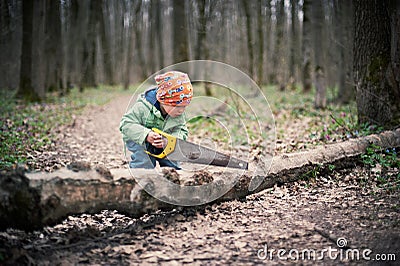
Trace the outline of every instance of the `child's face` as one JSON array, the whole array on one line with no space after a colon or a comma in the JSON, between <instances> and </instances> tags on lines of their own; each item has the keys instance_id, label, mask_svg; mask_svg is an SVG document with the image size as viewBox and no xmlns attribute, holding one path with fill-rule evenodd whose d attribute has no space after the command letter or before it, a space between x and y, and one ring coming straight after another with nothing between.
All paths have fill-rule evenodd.
<instances>
[{"instance_id":1,"label":"child's face","mask_svg":"<svg viewBox=\"0 0 400 266\"><path fill-rule=\"evenodd\" d=\"M182 114L185 110L186 106L178 106L162 105L163 108L168 115L172 117L176 117L182 115Z\"/></svg>"}]
</instances>

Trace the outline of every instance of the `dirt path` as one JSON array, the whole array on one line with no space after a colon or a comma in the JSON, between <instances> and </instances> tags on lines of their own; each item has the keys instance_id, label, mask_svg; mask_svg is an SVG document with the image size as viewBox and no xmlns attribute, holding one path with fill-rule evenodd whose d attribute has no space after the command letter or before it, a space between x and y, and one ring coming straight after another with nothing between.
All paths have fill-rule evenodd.
<instances>
[{"instance_id":1,"label":"dirt path","mask_svg":"<svg viewBox=\"0 0 400 266\"><path fill-rule=\"evenodd\" d=\"M300 264L311 265L317 263L326 265L370 263L379 264L377 254L386 259L383 264L397 265L400 258L400 196L397 189L393 192L377 187L374 173L360 167L338 172L309 180L279 186L248 197L241 201L233 201L196 208L180 208L168 213L160 212L147 215L139 219L133 219L109 210L95 215L85 215L70 217L61 224L28 234L11 229L0 233L0 263L19 264L33 263L43 265L100 264L199 265L211 265L238 264L242 265L271 264ZM110 168L126 167L122 149L122 142L118 127L119 121L131 98L122 95L102 107L89 108L84 115L76 118L74 125L63 129L58 148L58 163L62 165L72 160L87 160L95 164L104 164Z\"/></svg>"},{"instance_id":2,"label":"dirt path","mask_svg":"<svg viewBox=\"0 0 400 266\"><path fill-rule=\"evenodd\" d=\"M74 154L79 154L80 158L75 159L83 159L89 161L94 164L103 164L110 168L119 168L124 162L122 137L119 131L119 124L122 116L126 110L130 100L130 96L123 95L118 97L102 107L95 107L91 108L82 116L77 117L75 120L74 126L67 131L66 137L64 141L66 147L68 143L70 149L75 150Z\"/></svg>"},{"instance_id":3,"label":"dirt path","mask_svg":"<svg viewBox=\"0 0 400 266\"><path fill-rule=\"evenodd\" d=\"M119 131L119 124L122 116L126 110L131 98L130 95L124 94L115 98L108 103L102 106L91 106L86 108L82 115L75 117L72 123L55 130L57 137L56 150L46 151L36 157L36 165L30 167L48 171L52 171L65 166L71 162L76 161L89 161L92 165L101 164L109 168L120 168L125 166L126 162L124 154L122 137Z\"/></svg>"}]
</instances>

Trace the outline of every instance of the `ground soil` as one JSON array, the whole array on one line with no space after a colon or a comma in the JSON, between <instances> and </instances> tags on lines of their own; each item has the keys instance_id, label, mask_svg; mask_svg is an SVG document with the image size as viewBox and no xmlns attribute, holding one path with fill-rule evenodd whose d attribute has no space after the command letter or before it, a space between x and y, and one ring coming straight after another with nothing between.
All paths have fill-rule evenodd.
<instances>
[{"instance_id":1,"label":"ground soil","mask_svg":"<svg viewBox=\"0 0 400 266\"><path fill-rule=\"evenodd\" d=\"M397 265L400 258L400 197L398 189L390 190L379 184L375 172L360 165L356 165L352 168L288 184L284 184L238 200L195 207L177 207L174 211L150 213L137 219L128 217L111 210L92 215L86 214L71 216L60 224L30 233L12 229L0 232L0 264L74 265L79 264L134 265L138 264L159 265L221 265L228 264L251 265L259 264L288 265L294 263L308 265L319 263L325 265L348 264L388 264ZM85 161L110 168L119 168L127 166L118 124L131 98L122 95L103 106L89 108L70 125L56 130L59 136L55 150L47 151L37 155L37 168L49 171L68 165L73 161ZM383 263L377 258L386 259Z\"/></svg>"}]
</instances>

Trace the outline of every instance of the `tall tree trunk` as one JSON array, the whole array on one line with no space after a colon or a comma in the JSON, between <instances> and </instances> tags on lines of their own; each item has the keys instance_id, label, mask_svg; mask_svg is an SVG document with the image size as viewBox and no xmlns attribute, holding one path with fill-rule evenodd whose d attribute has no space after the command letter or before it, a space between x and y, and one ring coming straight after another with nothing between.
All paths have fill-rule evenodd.
<instances>
[{"instance_id":1,"label":"tall tree trunk","mask_svg":"<svg viewBox=\"0 0 400 266\"><path fill-rule=\"evenodd\" d=\"M351 46L352 42L352 17L353 11L352 4L352 0L346 2L339 0L334 0L334 17L333 21L335 34L334 33L335 37L338 41L335 49L339 52L338 63L338 94L336 100L337 103L342 104L346 104L353 100L354 96L354 88L352 80L351 82L352 50Z\"/></svg>"},{"instance_id":2,"label":"tall tree trunk","mask_svg":"<svg viewBox=\"0 0 400 266\"><path fill-rule=\"evenodd\" d=\"M272 47L271 43L272 35L271 29L272 21L271 15L272 17L271 6L271 0L266 0L266 13L265 32L265 48L266 52L265 69L266 67L265 76L268 78L267 83L270 84L272 83L270 79L268 79L272 76L272 72L273 70L271 64L272 59L273 57L273 53L271 47Z\"/></svg>"},{"instance_id":3,"label":"tall tree trunk","mask_svg":"<svg viewBox=\"0 0 400 266\"><path fill-rule=\"evenodd\" d=\"M46 94L46 78L47 74L46 70L47 58L45 53L46 37L46 19L48 10L46 8L46 1L34 1L33 18L33 32L32 45L33 49L32 54L32 84L34 89L41 99L45 98Z\"/></svg>"},{"instance_id":4,"label":"tall tree trunk","mask_svg":"<svg viewBox=\"0 0 400 266\"><path fill-rule=\"evenodd\" d=\"M303 5L303 16L302 51L302 55L303 59L302 66L302 76L303 92L307 93L311 91L312 86L311 73L311 33L312 33L310 20L311 16L311 0L304 0Z\"/></svg>"},{"instance_id":5,"label":"tall tree trunk","mask_svg":"<svg viewBox=\"0 0 400 266\"><path fill-rule=\"evenodd\" d=\"M188 48L187 29L185 25L187 25L186 20L186 14L185 5L186 1L178 0L173 0L173 57L174 63L176 63L189 60Z\"/></svg>"},{"instance_id":6,"label":"tall tree trunk","mask_svg":"<svg viewBox=\"0 0 400 266\"><path fill-rule=\"evenodd\" d=\"M165 53L164 46L164 42L163 23L163 5L161 1L154 1L156 6L155 28L158 47L158 52L159 52L158 56L160 68L162 68L165 66L164 51Z\"/></svg>"},{"instance_id":7,"label":"tall tree trunk","mask_svg":"<svg viewBox=\"0 0 400 266\"><path fill-rule=\"evenodd\" d=\"M90 57L90 50L96 48L92 45L93 41L92 40L96 38L95 27L93 25L94 21L92 9L92 1L86 1L72 0L76 6L77 14L77 20L72 24L74 28L72 34L73 36L71 46L75 47L76 61L72 63L72 67L73 71L77 71L76 74L76 82L82 92L84 86L94 86L95 84L94 74L92 73L95 71L89 68ZM75 39L80 45L76 48L74 41Z\"/></svg>"},{"instance_id":8,"label":"tall tree trunk","mask_svg":"<svg viewBox=\"0 0 400 266\"><path fill-rule=\"evenodd\" d=\"M123 78L124 90L128 90L131 82L131 78L133 67L134 62L133 58L135 41L135 36L133 33L133 27L135 26L133 22L134 19L132 15L131 10L135 10L137 8L133 6L140 4L137 2L133 3L129 2L124 2L125 8L125 12L128 12L129 14L128 22L126 26L125 32L126 36L127 55L127 64Z\"/></svg>"},{"instance_id":9,"label":"tall tree trunk","mask_svg":"<svg viewBox=\"0 0 400 266\"><path fill-rule=\"evenodd\" d=\"M298 41L298 5L297 0L291 0L291 41L290 52L289 73L289 85L292 90L294 90L296 85L296 81L297 59L298 53L297 49Z\"/></svg>"},{"instance_id":10,"label":"tall tree trunk","mask_svg":"<svg viewBox=\"0 0 400 266\"><path fill-rule=\"evenodd\" d=\"M277 0L275 5L276 7L276 27L275 42L275 46L273 54L273 75L270 80L274 84L278 84L280 89L280 90L284 90L286 86L285 84L284 74L285 70L283 70L284 66L283 65L284 60L282 59L286 56L284 52L283 45L284 32L286 25L286 16L285 9L284 0Z\"/></svg>"},{"instance_id":11,"label":"tall tree trunk","mask_svg":"<svg viewBox=\"0 0 400 266\"><path fill-rule=\"evenodd\" d=\"M197 41L195 51L195 58L196 60L203 59L208 59L204 57L205 45L207 35L207 31L206 10L206 0L199 0L197 1L198 11L199 16L198 19L199 27L197 31Z\"/></svg>"},{"instance_id":12,"label":"tall tree trunk","mask_svg":"<svg viewBox=\"0 0 400 266\"><path fill-rule=\"evenodd\" d=\"M95 20L97 23L97 29L98 29L97 33L99 34L101 43L103 63L105 73L105 82L112 85L116 84L112 60L112 50L110 46L110 38L114 38L117 36L107 36L105 20L104 13L104 7L102 1L93 0L95 9L92 11L95 12ZM96 69L97 67L95 64L94 66Z\"/></svg>"},{"instance_id":13,"label":"tall tree trunk","mask_svg":"<svg viewBox=\"0 0 400 266\"><path fill-rule=\"evenodd\" d=\"M258 45L257 66L257 84L262 87L263 81L263 68L264 48L264 38L263 29L265 25L263 25L263 9L264 7L262 3L264 1L260 0L257 0L257 25Z\"/></svg>"},{"instance_id":14,"label":"tall tree trunk","mask_svg":"<svg viewBox=\"0 0 400 266\"><path fill-rule=\"evenodd\" d=\"M0 71L1 75L0 82L0 90L8 88L13 89L18 88L19 80L19 72L21 48L22 42L21 43L22 19L22 1L18 1L0 0L0 66Z\"/></svg>"},{"instance_id":15,"label":"tall tree trunk","mask_svg":"<svg viewBox=\"0 0 400 266\"><path fill-rule=\"evenodd\" d=\"M157 9L156 11L157 6L156 2L159 2L157 1L151 1L149 4L148 13L150 17L148 24L150 26L148 27L149 41L148 50L150 59L149 61L150 73L155 73L158 69L158 65L157 67L158 62L158 58L157 49L158 47L156 43L157 42L156 33L156 19ZM158 49L159 53L161 49Z\"/></svg>"},{"instance_id":16,"label":"tall tree trunk","mask_svg":"<svg viewBox=\"0 0 400 266\"><path fill-rule=\"evenodd\" d=\"M36 101L40 99L39 95L34 90L32 82L32 73L33 75L32 67L32 63L33 25L33 11L34 5L33 1L22 1L22 10L23 22L22 29L23 27L22 42L21 64L20 69L20 80L17 95L29 101Z\"/></svg>"},{"instance_id":17,"label":"tall tree trunk","mask_svg":"<svg viewBox=\"0 0 400 266\"><path fill-rule=\"evenodd\" d=\"M381 125L385 126L389 125L393 118L392 107L392 100L390 97L391 88L386 77L386 73L391 61L391 51L390 46L391 42L389 2L385 1L359 0L354 0L355 18L354 64L354 71L357 97L358 120L359 124L366 123Z\"/></svg>"},{"instance_id":18,"label":"tall tree trunk","mask_svg":"<svg viewBox=\"0 0 400 266\"><path fill-rule=\"evenodd\" d=\"M124 89L128 91L129 87L131 81L130 76L131 76L134 62L133 58L134 48L135 38L134 33L133 35L130 29L127 38L129 40L127 46L128 44L127 61L127 66L126 71L124 77Z\"/></svg>"},{"instance_id":19,"label":"tall tree trunk","mask_svg":"<svg viewBox=\"0 0 400 266\"><path fill-rule=\"evenodd\" d=\"M74 86L80 86L81 81L82 77L82 66L83 42L83 38L80 36L87 32L87 16L85 16L85 21L79 21L82 10L81 4L84 3L77 0L71 0L70 5L67 21L68 25L67 29L65 33L66 37L66 50L65 61L66 67L67 85L66 92L68 93L70 89ZM77 30L80 26L80 31ZM78 43L80 45L75 45Z\"/></svg>"},{"instance_id":20,"label":"tall tree trunk","mask_svg":"<svg viewBox=\"0 0 400 266\"><path fill-rule=\"evenodd\" d=\"M199 27L197 31L197 41L195 49L195 58L196 60L205 59L209 59L209 53L208 46L206 42L207 36L207 21L208 21L210 17L206 9L212 7L207 7L207 5L206 0L198 0L197 3L199 15ZM212 96L212 93L209 81L204 83L205 95L208 96ZM206 79L208 74L207 74L209 70L205 68L205 77Z\"/></svg>"},{"instance_id":21,"label":"tall tree trunk","mask_svg":"<svg viewBox=\"0 0 400 266\"><path fill-rule=\"evenodd\" d=\"M92 0L90 1L88 27L87 35L84 40L83 55L82 53L83 69L82 78L80 86L80 91L83 91L85 87L97 87L96 72L96 56L97 44L96 46L97 39L98 27L98 23L96 15L96 1Z\"/></svg>"},{"instance_id":22,"label":"tall tree trunk","mask_svg":"<svg viewBox=\"0 0 400 266\"><path fill-rule=\"evenodd\" d=\"M345 18L344 18L346 25L347 30L346 31L345 46L346 50L345 56L347 60L346 69L346 84L345 88L350 91L349 96L352 100L355 100L355 95L356 95L354 82L353 71L353 58L354 28L354 3L353 5L354 0L349 0L347 7L345 9Z\"/></svg>"},{"instance_id":23,"label":"tall tree trunk","mask_svg":"<svg viewBox=\"0 0 400 266\"><path fill-rule=\"evenodd\" d=\"M313 36L315 69L314 74L316 91L315 98L315 108L326 108L326 93L325 72L323 64L323 49L321 39L321 34L323 33L324 15L324 10L321 1L314 1L312 6L314 23L314 32Z\"/></svg>"},{"instance_id":24,"label":"tall tree trunk","mask_svg":"<svg viewBox=\"0 0 400 266\"><path fill-rule=\"evenodd\" d=\"M141 71L140 70L141 76L141 80L146 80L148 75L147 74L147 66L146 61L144 57L143 45L142 44L143 28L141 24L141 20L140 19L142 15L142 4L144 3L138 2L140 3L136 6L135 13L134 25L135 33L135 44L137 52L138 58L138 64Z\"/></svg>"},{"instance_id":25,"label":"tall tree trunk","mask_svg":"<svg viewBox=\"0 0 400 266\"><path fill-rule=\"evenodd\" d=\"M111 71L111 78L109 84L113 85L122 83L122 73L124 73L126 68L126 52L124 44L125 40L124 22L125 18L124 1L106 1L103 7L104 12L103 13L104 19L105 37L110 55L108 60L109 60Z\"/></svg>"},{"instance_id":26,"label":"tall tree trunk","mask_svg":"<svg viewBox=\"0 0 400 266\"><path fill-rule=\"evenodd\" d=\"M388 72L389 81L391 85L392 89L391 98L394 105L392 109L395 114L395 118L399 119L400 105L400 1L392 1L392 6L390 10L392 10L391 25L391 32L392 30L391 37L391 67Z\"/></svg>"},{"instance_id":27,"label":"tall tree trunk","mask_svg":"<svg viewBox=\"0 0 400 266\"><path fill-rule=\"evenodd\" d=\"M252 14L251 16L250 6L252 2L247 0L242 0L242 4L245 15L246 25L247 45L248 50L249 74L252 79L254 79L254 47L253 49L254 43L252 33L252 27L251 22Z\"/></svg>"},{"instance_id":28,"label":"tall tree trunk","mask_svg":"<svg viewBox=\"0 0 400 266\"><path fill-rule=\"evenodd\" d=\"M63 57L62 48L61 23L61 10L60 1L46 0L46 20L45 24L46 30L45 51L46 63L46 80L45 87L50 91L59 91L62 87L62 69L63 63L62 61Z\"/></svg>"},{"instance_id":29,"label":"tall tree trunk","mask_svg":"<svg viewBox=\"0 0 400 266\"><path fill-rule=\"evenodd\" d=\"M337 66L337 84L338 88L337 103L348 103L348 100L345 94L346 92L345 88L346 76L345 48L344 44L345 36L345 32L347 29L343 26L345 26L344 17L344 9L345 3L338 0L333 0L333 16L332 20L333 32L334 30L333 36L337 41L334 47L337 53L337 60L334 60Z\"/></svg>"}]
</instances>

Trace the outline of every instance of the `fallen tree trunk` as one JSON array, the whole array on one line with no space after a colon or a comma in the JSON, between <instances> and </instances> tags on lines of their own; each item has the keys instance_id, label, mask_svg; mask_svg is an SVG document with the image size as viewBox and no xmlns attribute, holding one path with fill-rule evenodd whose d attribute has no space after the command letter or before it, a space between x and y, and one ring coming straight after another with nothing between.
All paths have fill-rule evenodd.
<instances>
[{"instance_id":1,"label":"fallen tree trunk","mask_svg":"<svg viewBox=\"0 0 400 266\"><path fill-rule=\"evenodd\" d=\"M36 229L59 222L70 214L89 213L95 213L105 209L113 209L132 216L139 216L147 212L162 209L171 209L177 206L165 202L171 202L168 197L179 197L179 191L168 188L161 189L156 198L149 195L142 187L153 184L154 180L161 180L171 172L159 173L153 170L135 169L133 178L127 169L118 169L106 174L96 170L78 171L79 172L63 169L52 173L25 173L21 171L1 173L0 186L0 230L11 227L29 230ZM333 164L338 168L348 167L350 163L354 163L353 159L364 153L367 147L373 143L383 149L400 146L400 129L372 135L339 143L321 146L308 151L277 156L273 158L271 169L267 169L268 161L260 161L254 171L245 172L238 170L231 170L223 172L219 170L209 175L214 176L219 176L219 180L234 180L234 186L227 191L222 191L221 197L213 199L208 198L208 201L221 201L244 197L275 185L300 179L306 174L318 167L329 164ZM194 199L189 205L202 204L198 197L207 197L211 190L218 190L219 186L211 186L208 190L199 195L190 190L186 191ZM199 176L195 173L185 177ZM143 184L135 180L145 180Z\"/></svg>"}]
</instances>

